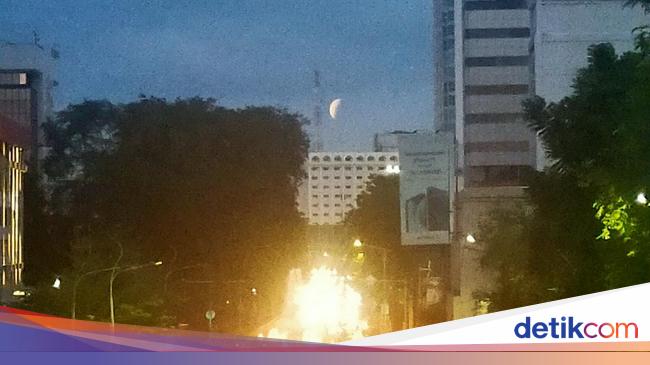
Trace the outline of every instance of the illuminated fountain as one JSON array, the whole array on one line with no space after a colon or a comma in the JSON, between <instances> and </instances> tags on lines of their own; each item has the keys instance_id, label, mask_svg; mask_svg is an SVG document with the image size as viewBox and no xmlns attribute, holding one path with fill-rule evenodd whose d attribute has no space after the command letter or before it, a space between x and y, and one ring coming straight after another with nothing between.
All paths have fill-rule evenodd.
<instances>
[{"instance_id":1,"label":"illuminated fountain","mask_svg":"<svg viewBox=\"0 0 650 365\"><path fill-rule=\"evenodd\" d=\"M303 279L301 269L294 269L289 273L287 298L282 316L275 322L265 337L300 340L318 342L338 342L363 337L363 333L368 327L367 322L361 318L362 296L349 285L349 278L339 274L336 270L325 267L310 270L309 279Z\"/></svg>"}]
</instances>

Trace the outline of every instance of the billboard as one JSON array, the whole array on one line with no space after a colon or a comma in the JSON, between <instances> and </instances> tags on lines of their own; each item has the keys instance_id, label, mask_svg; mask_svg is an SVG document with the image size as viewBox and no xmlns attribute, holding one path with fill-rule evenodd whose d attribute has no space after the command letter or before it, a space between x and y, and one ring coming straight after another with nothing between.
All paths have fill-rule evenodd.
<instances>
[{"instance_id":1,"label":"billboard","mask_svg":"<svg viewBox=\"0 0 650 365\"><path fill-rule=\"evenodd\" d=\"M401 237L402 245L416 245L449 244L451 202L454 178L453 173L453 134L441 132L425 132L399 135L398 144L400 167L400 199Z\"/></svg>"}]
</instances>

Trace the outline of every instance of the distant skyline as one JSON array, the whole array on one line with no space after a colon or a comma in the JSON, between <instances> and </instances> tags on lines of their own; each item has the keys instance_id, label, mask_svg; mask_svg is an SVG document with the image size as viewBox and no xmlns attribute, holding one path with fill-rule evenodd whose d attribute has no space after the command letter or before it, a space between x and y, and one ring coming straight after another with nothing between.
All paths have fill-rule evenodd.
<instances>
[{"instance_id":1,"label":"distant skyline","mask_svg":"<svg viewBox=\"0 0 650 365\"><path fill-rule=\"evenodd\" d=\"M114 102L128 102L143 94L169 98L196 96L215 97L222 106L270 105L284 107L312 119L314 106L313 89L313 69L321 72L322 109L325 150L367 150L371 148L373 133L392 130L433 129L432 0L346 1L342 0L304 1L217 1L200 0L188 1L70 1L3 0L3 10L0 14L0 40L28 42L32 40L32 32L37 31L43 45L55 45L60 51L57 74L56 109L60 110L68 104L88 99L106 98ZM328 114L328 103L336 97L343 100L337 120L331 120Z\"/></svg>"}]
</instances>

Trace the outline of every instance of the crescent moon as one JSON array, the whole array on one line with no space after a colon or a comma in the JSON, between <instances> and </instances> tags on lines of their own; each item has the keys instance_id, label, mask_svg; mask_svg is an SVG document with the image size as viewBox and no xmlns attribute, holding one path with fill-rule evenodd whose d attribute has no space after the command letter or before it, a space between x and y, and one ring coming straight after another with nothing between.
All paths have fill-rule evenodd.
<instances>
[{"instance_id":1,"label":"crescent moon","mask_svg":"<svg viewBox=\"0 0 650 365\"><path fill-rule=\"evenodd\" d=\"M329 108L329 113L332 119L336 119L339 107L340 107L342 100L337 98L338 99L333 100L330 105Z\"/></svg>"}]
</instances>

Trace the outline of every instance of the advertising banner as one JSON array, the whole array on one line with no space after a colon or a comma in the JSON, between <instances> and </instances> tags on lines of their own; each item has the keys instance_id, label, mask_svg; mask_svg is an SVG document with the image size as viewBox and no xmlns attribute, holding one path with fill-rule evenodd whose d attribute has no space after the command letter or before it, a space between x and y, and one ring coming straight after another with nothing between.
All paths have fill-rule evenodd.
<instances>
[{"instance_id":1,"label":"advertising banner","mask_svg":"<svg viewBox=\"0 0 650 365\"><path fill-rule=\"evenodd\" d=\"M398 145L400 164L400 204L402 245L417 245L448 244L450 240L449 235L450 229L451 193L454 179L453 174L453 135L449 133L437 132L439 133L429 132L425 133L405 134L399 136Z\"/></svg>"}]
</instances>

